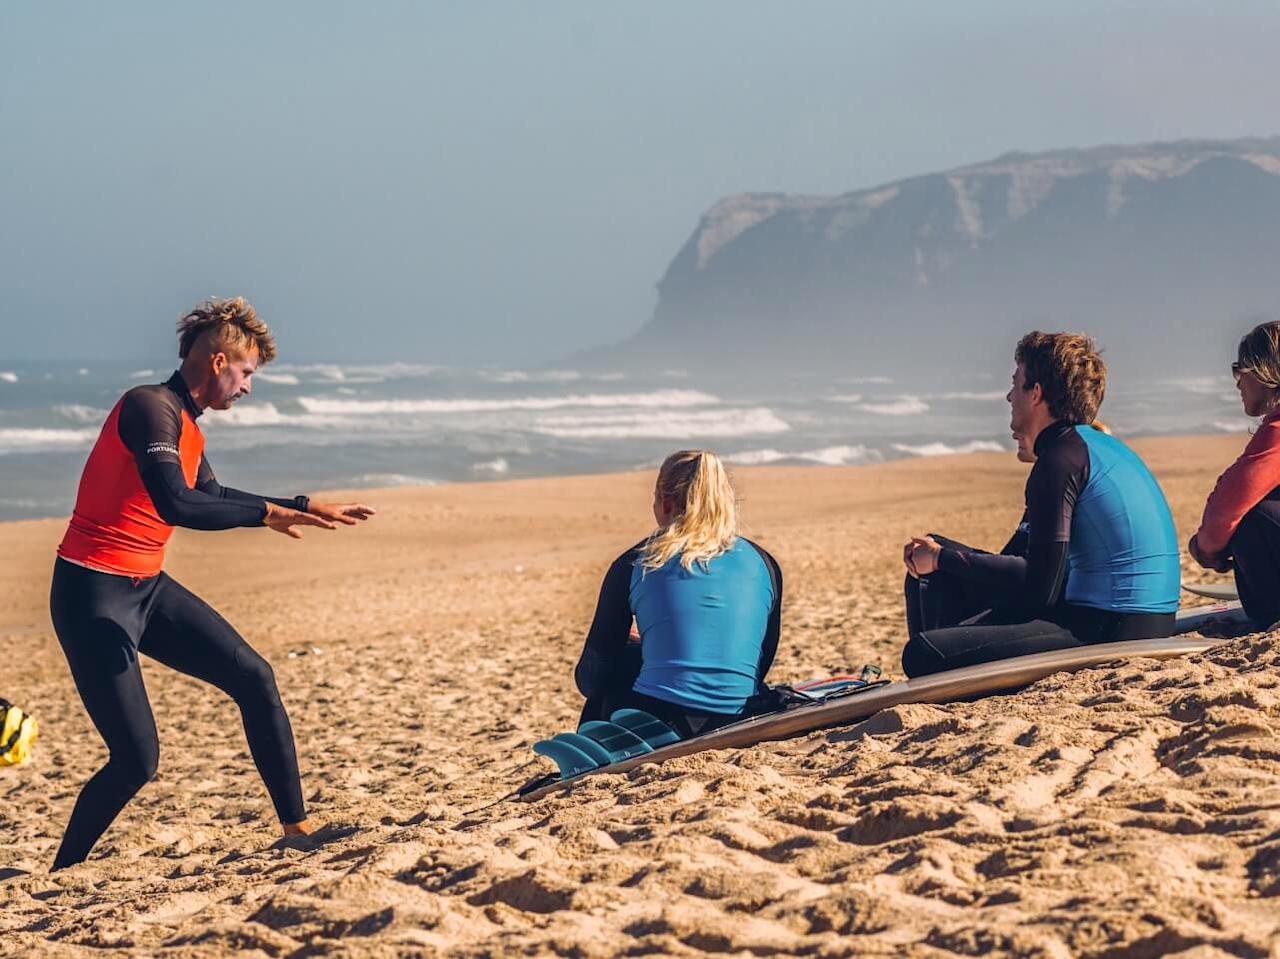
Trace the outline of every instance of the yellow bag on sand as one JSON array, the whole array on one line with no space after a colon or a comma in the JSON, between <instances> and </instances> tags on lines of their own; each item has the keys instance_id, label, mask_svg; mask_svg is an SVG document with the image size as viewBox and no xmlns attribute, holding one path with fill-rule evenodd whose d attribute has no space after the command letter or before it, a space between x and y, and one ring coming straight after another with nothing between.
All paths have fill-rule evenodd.
<instances>
[{"instance_id":1,"label":"yellow bag on sand","mask_svg":"<svg viewBox=\"0 0 1280 959\"><path fill-rule=\"evenodd\" d=\"M0 766L21 764L29 757L32 744L38 736L38 724L34 718L25 714L21 709L0 698Z\"/></svg>"}]
</instances>

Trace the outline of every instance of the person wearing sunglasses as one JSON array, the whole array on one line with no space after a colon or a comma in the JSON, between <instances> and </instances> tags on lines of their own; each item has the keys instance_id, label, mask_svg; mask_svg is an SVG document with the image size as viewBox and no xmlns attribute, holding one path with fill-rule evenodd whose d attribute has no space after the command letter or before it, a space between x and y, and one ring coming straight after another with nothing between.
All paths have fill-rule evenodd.
<instances>
[{"instance_id":1,"label":"person wearing sunglasses","mask_svg":"<svg viewBox=\"0 0 1280 959\"><path fill-rule=\"evenodd\" d=\"M1237 360L1231 367L1246 416L1263 418L1240 457L1222 473L1206 503L1199 528L1188 544L1190 555L1203 567L1221 572L1234 571L1237 588L1247 616L1263 628L1280 620L1280 321L1259 324L1240 340Z\"/></svg>"}]
</instances>

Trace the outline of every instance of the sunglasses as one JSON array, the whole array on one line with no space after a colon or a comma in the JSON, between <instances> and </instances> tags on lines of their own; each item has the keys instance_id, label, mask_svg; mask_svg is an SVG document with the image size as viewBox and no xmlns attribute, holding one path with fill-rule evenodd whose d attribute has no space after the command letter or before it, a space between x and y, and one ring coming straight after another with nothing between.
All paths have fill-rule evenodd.
<instances>
[{"instance_id":1,"label":"sunglasses","mask_svg":"<svg viewBox=\"0 0 1280 959\"><path fill-rule=\"evenodd\" d=\"M1231 365L1231 371L1234 377L1238 380L1243 374L1252 372L1251 368L1243 365L1239 362L1233 362Z\"/></svg>"}]
</instances>

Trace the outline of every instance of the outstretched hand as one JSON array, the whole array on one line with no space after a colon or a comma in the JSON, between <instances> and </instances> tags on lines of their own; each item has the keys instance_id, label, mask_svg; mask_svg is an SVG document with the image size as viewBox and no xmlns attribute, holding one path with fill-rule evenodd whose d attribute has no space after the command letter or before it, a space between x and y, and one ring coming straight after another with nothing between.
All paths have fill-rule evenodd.
<instances>
[{"instance_id":1,"label":"outstretched hand","mask_svg":"<svg viewBox=\"0 0 1280 959\"><path fill-rule=\"evenodd\" d=\"M309 504L308 513L330 521L347 525L355 525L366 520L376 514L376 510L364 504L356 503L337 504L319 503L313 501Z\"/></svg>"},{"instance_id":2,"label":"outstretched hand","mask_svg":"<svg viewBox=\"0 0 1280 959\"><path fill-rule=\"evenodd\" d=\"M267 513L263 520L264 526L295 539L302 539L302 531L297 527L310 526L331 530L336 528L333 522L323 517L302 512L267 502Z\"/></svg>"}]
</instances>

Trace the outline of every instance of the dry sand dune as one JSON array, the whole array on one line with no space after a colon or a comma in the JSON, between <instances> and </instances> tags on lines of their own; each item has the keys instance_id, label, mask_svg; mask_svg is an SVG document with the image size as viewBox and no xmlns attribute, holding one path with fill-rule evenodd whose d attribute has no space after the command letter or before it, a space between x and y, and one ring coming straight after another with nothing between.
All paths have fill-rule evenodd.
<instances>
[{"instance_id":1,"label":"dry sand dune","mask_svg":"<svg viewBox=\"0 0 1280 959\"><path fill-rule=\"evenodd\" d=\"M1247 635L1185 661L1134 661L1045 680L1020 693L969 704L895 707L861 724L746 750L707 753L600 778L531 805L496 800L544 766L528 749L534 739L572 726L578 705L569 674L607 562L645 532L651 475L624 475L370 493L383 512L368 528L290 542L263 531L178 535L168 568L211 600L273 661L299 738L307 799L330 828L323 838L280 843L233 708L215 692L157 666L146 671L162 737L161 775L128 808L86 864L51 876L46 869L78 788L106 754L73 692L44 611L49 563L61 522L1 526L0 635L9 653L1 692L36 711L45 731L30 765L0 771L0 955L71 956L775 955L970 955L1264 957L1280 954L1280 634ZM1015 521L1024 468L995 455L849 469L757 469L739 473L749 530L780 557L786 578L784 641L775 676L792 679L872 660L894 670L902 636L899 547L905 535L931 529L996 547ZM1185 539L1216 472L1243 444L1228 436L1138 443L1162 480Z\"/></svg>"}]
</instances>

